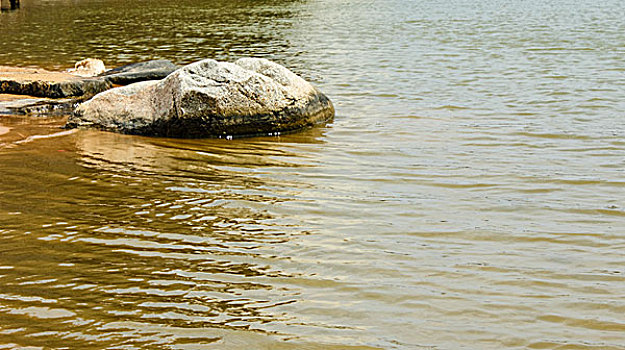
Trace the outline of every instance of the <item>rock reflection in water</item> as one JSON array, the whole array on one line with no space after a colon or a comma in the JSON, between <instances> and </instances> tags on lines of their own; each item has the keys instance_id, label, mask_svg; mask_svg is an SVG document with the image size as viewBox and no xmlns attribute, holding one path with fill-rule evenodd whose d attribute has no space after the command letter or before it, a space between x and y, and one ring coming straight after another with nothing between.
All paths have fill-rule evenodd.
<instances>
[{"instance_id":1,"label":"rock reflection in water","mask_svg":"<svg viewBox=\"0 0 625 350\"><path fill-rule=\"evenodd\" d=\"M302 166L288 160L298 157L274 138L236 141L152 139L92 131L83 131L63 137L67 151L59 154L43 151L41 139L30 160L46 167L45 171L56 186L48 188L43 202L11 192L3 198L3 208L15 207L14 217L1 216L3 246L0 294L0 316L9 328L0 333L0 343L50 347L62 346L70 340L76 347L106 347L127 345L148 347L172 343L194 345L269 342L266 336L288 337L293 320L282 308L298 301L301 292L289 279L309 279L290 260L290 252L297 238L312 233L300 222L277 216L272 207L290 199L288 193L298 184L280 182L276 177L264 177L263 168L291 168ZM290 137L290 141L314 144L320 131L315 129ZM55 213L47 225L35 225L51 208ZM18 202L29 201L29 207L20 209ZM52 156L59 157L51 163L41 163ZM5 156L9 166L18 159ZM71 186L57 186L60 182L71 182ZM302 346L295 341L284 346ZM24 220L17 224L15 218L21 216ZM20 145L21 152L31 145Z\"/></svg>"}]
</instances>

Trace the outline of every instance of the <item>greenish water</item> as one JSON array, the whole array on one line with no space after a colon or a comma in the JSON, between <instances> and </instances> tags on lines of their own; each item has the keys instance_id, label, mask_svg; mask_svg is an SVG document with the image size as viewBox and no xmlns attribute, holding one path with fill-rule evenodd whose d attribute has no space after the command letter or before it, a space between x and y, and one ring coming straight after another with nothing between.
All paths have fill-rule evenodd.
<instances>
[{"instance_id":1,"label":"greenish water","mask_svg":"<svg viewBox=\"0 0 625 350\"><path fill-rule=\"evenodd\" d=\"M333 123L292 135L236 140L178 140L135 137L95 131L57 132L65 119L0 116L0 144L0 348L217 349L625 349L625 30L623 1L410 1L406 0L216 1L22 0L21 10L0 13L0 64L65 69L84 57L100 57L110 67L146 59L167 58L181 64L207 57L230 61L243 56L268 57L310 79L334 101L338 113Z\"/></svg>"}]
</instances>

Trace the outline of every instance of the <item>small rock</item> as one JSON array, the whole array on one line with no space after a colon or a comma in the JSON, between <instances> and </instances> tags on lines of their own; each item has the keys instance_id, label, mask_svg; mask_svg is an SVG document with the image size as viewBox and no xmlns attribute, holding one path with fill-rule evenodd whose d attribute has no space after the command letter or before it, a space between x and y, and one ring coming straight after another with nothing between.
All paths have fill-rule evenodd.
<instances>
[{"instance_id":1,"label":"small rock","mask_svg":"<svg viewBox=\"0 0 625 350\"><path fill-rule=\"evenodd\" d=\"M296 130L328 120L334 116L334 109L330 100L313 86L286 68L266 59L246 58L232 63L219 62L209 59L194 63L179 69L162 80L141 82L103 92L78 107L68 121L66 127L88 127L130 134L190 138L264 135Z\"/></svg>"},{"instance_id":2,"label":"small rock","mask_svg":"<svg viewBox=\"0 0 625 350\"><path fill-rule=\"evenodd\" d=\"M104 63L100 59L87 58L76 63L74 68L67 71L70 73L70 74L83 77L93 77L101 74L105 72L106 70Z\"/></svg>"}]
</instances>

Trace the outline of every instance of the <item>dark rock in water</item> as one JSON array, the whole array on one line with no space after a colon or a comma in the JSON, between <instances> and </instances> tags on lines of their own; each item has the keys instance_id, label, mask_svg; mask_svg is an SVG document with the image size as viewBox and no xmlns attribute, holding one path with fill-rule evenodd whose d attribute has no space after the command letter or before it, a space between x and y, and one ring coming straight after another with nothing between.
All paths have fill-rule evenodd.
<instances>
[{"instance_id":1,"label":"dark rock in water","mask_svg":"<svg viewBox=\"0 0 625 350\"><path fill-rule=\"evenodd\" d=\"M127 65L110 70L100 75L113 84L125 85L141 81L152 80L159 80L164 78L180 67L167 60L153 60L150 61L132 64Z\"/></svg>"},{"instance_id":2,"label":"dark rock in water","mask_svg":"<svg viewBox=\"0 0 625 350\"><path fill-rule=\"evenodd\" d=\"M24 68L0 67L0 93L35 96L36 97L59 98L83 96L92 96L113 87L111 83L101 78L84 78L75 76L65 73Z\"/></svg>"},{"instance_id":3,"label":"dark rock in water","mask_svg":"<svg viewBox=\"0 0 625 350\"><path fill-rule=\"evenodd\" d=\"M5 93L27 95L40 97L59 98L90 95L91 96L111 88L112 86L110 83L102 79L84 79L80 80L59 82L33 81L28 82L8 81L0 81L0 92Z\"/></svg>"},{"instance_id":4,"label":"dark rock in water","mask_svg":"<svg viewBox=\"0 0 625 350\"><path fill-rule=\"evenodd\" d=\"M39 97L60 98L76 96L94 95L111 88L111 84L103 79L82 79L77 80L57 82L39 81L26 81L0 80L0 93L4 93L26 95Z\"/></svg>"},{"instance_id":5,"label":"dark rock in water","mask_svg":"<svg viewBox=\"0 0 625 350\"><path fill-rule=\"evenodd\" d=\"M330 100L313 86L286 68L265 59L245 58L232 63L219 62L209 59L191 64L176 71L161 81L147 81L109 90L80 105L68 121L66 127L89 127L129 134L188 138L265 135L296 130L328 120L334 116L334 109Z\"/></svg>"}]
</instances>

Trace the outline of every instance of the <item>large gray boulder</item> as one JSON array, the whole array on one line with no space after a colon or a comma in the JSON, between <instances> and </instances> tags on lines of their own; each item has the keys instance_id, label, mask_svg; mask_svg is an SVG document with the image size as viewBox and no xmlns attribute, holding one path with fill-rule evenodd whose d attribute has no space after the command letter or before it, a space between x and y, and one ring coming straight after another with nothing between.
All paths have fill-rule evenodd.
<instances>
[{"instance_id":1,"label":"large gray boulder","mask_svg":"<svg viewBox=\"0 0 625 350\"><path fill-rule=\"evenodd\" d=\"M67 127L87 127L130 134L190 138L263 135L296 130L328 120L334 116L334 108L329 99L313 86L286 68L266 59L244 58L232 63L218 62L211 59L202 60L179 69L163 80L141 82L103 92L78 107L68 121Z\"/></svg>"}]
</instances>

